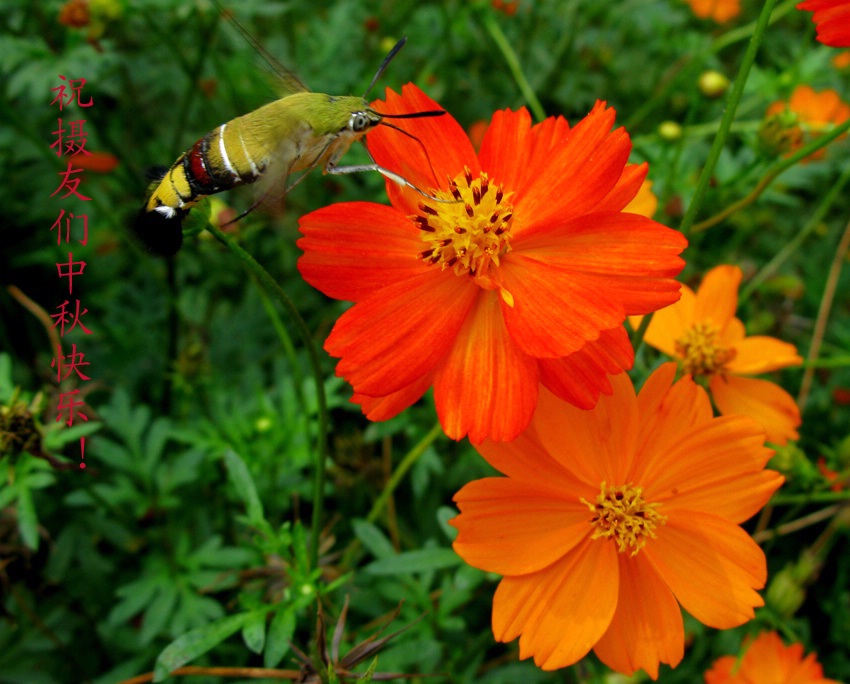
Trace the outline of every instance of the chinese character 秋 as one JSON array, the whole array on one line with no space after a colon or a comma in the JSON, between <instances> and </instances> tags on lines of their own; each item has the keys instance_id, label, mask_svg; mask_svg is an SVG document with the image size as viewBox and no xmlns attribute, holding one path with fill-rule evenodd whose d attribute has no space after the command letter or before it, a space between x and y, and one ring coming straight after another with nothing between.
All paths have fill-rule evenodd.
<instances>
[{"instance_id":1,"label":"chinese character \u79cb","mask_svg":"<svg viewBox=\"0 0 850 684\"><path fill-rule=\"evenodd\" d=\"M53 328L60 326L60 336L64 337L66 324L71 323L68 332L72 331L78 324L85 334L92 334L92 331L87 328L80 319L84 315L88 312L87 308L80 312L80 300L76 299L76 311L71 319L72 314L66 308L70 301L66 300L59 306L55 308L59 309L59 313L49 315L56 320L52 327Z\"/></svg>"}]
</instances>

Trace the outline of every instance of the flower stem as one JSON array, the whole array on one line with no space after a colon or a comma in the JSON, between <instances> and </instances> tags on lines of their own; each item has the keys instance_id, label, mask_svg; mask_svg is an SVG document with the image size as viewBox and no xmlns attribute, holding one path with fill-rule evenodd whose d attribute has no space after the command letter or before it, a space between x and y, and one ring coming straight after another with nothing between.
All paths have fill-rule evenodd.
<instances>
[{"instance_id":1,"label":"flower stem","mask_svg":"<svg viewBox=\"0 0 850 684\"><path fill-rule=\"evenodd\" d=\"M646 332L652 319L654 312L644 315L638 328L631 334L631 343L635 357L642 344Z\"/></svg>"},{"instance_id":2,"label":"flower stem","mask_svg":"<svg viewBox=\"0 0 850 684\"><path fill-rule=\"evenodd\" d=\"M441 426L438 422L404 457L396 468L366 517L367 521L374 522L381 513L400 482L409 470L416 462L430 445L442 432Z\"/></svg>"},{"instance_id":3,"label":"flower stem","mask_svg":"<svg viewBox=\"0 0 850 684\"><path fill-rule=\"evenodd\" d=\"M823 339L843 263L850 247L850 222L848 222L838 246L829 270L815 325L810 348L806 360L810 363L817 359ZM802 412L804 408L810 392L815 369L811 366L807 366L804 372L797 403Z\"/></svg>"},{"instance_id":4,"label":"flower stem","mask_svg":"<svg viewBox=\"0 0 850 684\"><path fill-rule=\"evenodd\" d=\"M535 118L538 122L542 121L547 117L543 107L521 69L518 58L509 41L491 13L487 12L482 15L485 27L500 50L507 65Z\"/></svg>"},{"instance_id":5,"label":"flower stem","mask_svg":"<svg viewBox=\"0 0 850 684\"><path fill-rule=\"evenodd\" d=\"M695 192L681 223L680 230L683 234L687 235L695 220L704 199L710 181L722 152L743 93L747 78L765 33L776 0L765 0L761 13L757 21L756 26L727 100L725 111L708 157L699 178Z\"/></svg>"},{"instance_id":6,"label":"flower stem","mask_svg":"<svg viewBox=\"0 0 850 684\"><path fill-rule=\"evenodd\" d=\"M405 475L431 444L442 432L442 428L438 421L432 428L404 457L396 468L366 517L367 522L374 522L380 515L398 486ZM344 552L340 567L345 568L350 568L360 544L359 539L354 539L348 546Z\"/></svg>"},{"instance_id":7,"label":"flower stem","mask_svg":"<svg viewBox=\"0 0 850 684\"><path fill-rule=\"evenodd\" d=\"M743 287L739 296L739 305L745 301L759 286L775 273L782 264L793 255L797 254L798 250L807 237L819 226L824 217L839 198L844 196L842 192L844 188L850 180L850 165L848 165L834 185L830 189L813 215L793 239L789 242Z\"/></svg>"},{"instance_id":8,"label":"flower stem","mask_svg":"<svg viewBox=\"0 0 850 684\"><path fill-rule=\"evenodd\" d=\"M297 309L281 287L260 264L231 237L212 223L208 223L207 230L228 247L235 256L241 260L249 271L266 291L280 302L290 315L307 350L316 389L318 428L313 495L313 504L309 558L311 568L316 568L318 564L319 537L324 505L324 495L326 450L329 420L322 372L316 346L307 326Z\"/></svg>"},{"instance_id":9,"label":"flower stem","mask_svg":"<svg viewBox=\"0 0 850 684\"><path fill-rule=\"evenodd\" d=\"M748 195L711 217L693 226L691 233L701 232L719 223L739 210L753 203L769 186L780 174L814 152L824 147L838 137L850 130L850 119L828 133L815 139L792 155L771 167L765 175Z\"/></svg>"}]
</instances>

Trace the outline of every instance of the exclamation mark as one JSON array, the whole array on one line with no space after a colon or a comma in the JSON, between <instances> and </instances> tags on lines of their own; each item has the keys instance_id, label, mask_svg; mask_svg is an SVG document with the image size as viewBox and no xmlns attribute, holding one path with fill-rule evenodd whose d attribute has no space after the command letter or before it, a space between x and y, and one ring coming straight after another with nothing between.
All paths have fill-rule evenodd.
<instances>
[{"instance_id":1,"label":"exclamation mark","mask_svg":"<svg viewBox=\"0 0 850 684\"><path fill-rule=\"evenodd\" d=\"M81 437L80 439L81 449L81 459L84 461L85 438L86 437ZM79 467L84 470L86 466L84 462L82 462L81 462Z\"/></svg>"}]
</instances>

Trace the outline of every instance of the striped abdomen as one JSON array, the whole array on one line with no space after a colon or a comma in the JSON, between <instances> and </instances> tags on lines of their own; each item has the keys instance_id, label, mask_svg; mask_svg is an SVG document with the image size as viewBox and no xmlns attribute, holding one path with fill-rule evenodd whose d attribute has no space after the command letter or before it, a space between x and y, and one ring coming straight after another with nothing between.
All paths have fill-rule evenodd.
<instances>
[{"instance_id":1,"label":"striped abdomen","mask_svg":"<svg viewBox=\"0 0 850 684\"><path fill-rule=\"evenodd\" d=\"M182 244L182 221L192 206L204 197L241 185L256 182L271 163L275 164L274 172L285 178L295 172L306 171L338 158L354 140L366 133L346 134L351 112L369 106L363 98L337 97L307 92L293 94L226 123L201 138L163 174L156 177L151 185L148 199L134 221L133 230L142 242L151 250L164 255L174 254Z\"/></svg>"}]
</instances>

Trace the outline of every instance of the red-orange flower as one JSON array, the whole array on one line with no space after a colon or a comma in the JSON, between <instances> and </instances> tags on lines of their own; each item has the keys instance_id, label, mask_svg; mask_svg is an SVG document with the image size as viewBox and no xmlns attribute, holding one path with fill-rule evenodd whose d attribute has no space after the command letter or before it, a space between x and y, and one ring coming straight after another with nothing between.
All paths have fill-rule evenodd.
<instances>
[{"instance_id":1,"label":"red-orange flower","mask_svg":"<svg viewBox=\"0 0 850 684\"><path fill-rule=\"evenodd\" d=\"M773 452L764 447L764 432L757 423L743 416L714 418L706 392L686 376L674 384L675 364L667 363L647 379L638 397L626 373L611 379L615 391L588 411L578 410L544 390L530 427L512 443L485 442L476 448L490 464L508 477L485 478L466 485L455 497L461 514L449 522L459 530L453 548L472 566L503 575L492 602L494 638L506 642L519 637L520 658L534 657L536 665L548 670L574 664L592 648L606 665L628 675L641 668L656 679L660 662L676 666L683 656L684 634L680 605L702 623L724 629L745 623L764 602L755 590L763 587L767 576L764 553L738 525L758 511L783 481L782 476L763 467Z\"/></svg>"},{"instance_id":2,"label":"red-orange flower","mask_svg":"<svg viewBox=\"0 0 850 684\"><path fill-rule=\"evenodd\" d=\"M798 9L814 12L811 20L816 24L817 40L822 43L834 47L850 47L850 0L806 0L797 5Z\"/></svg>"},{"instance_id":3,"label":"red-orange flower","mask_svg":"<svg viewBox=\"0 0 850 684\"><path fill-rule=\"evenodd\" d=\"M747 645L743 657L725 656L717 660L709 671L705 673L705 684L840 684L836 681L824 678L822 668L813 652L803 660L803 645L797 642L786 647L776 632L762 632L757 638Z\"/></svg>"},{"instance_id":4,"label":"red-orange flower","mask_svg":"<svg viewBox=\"0 0 850 684\"><path fill-rule=\"evenodd\" d=\"M806 85L798 85L792 93L788 101L778 101L771 104L766 111L765 117L767 122L773 121L781 123L784 129L779 133L786 142L785 146L790 154L807 142L806 137L810 139L850 119L850 105L842 101L838 93L830 88L819 92ZM821 149L806 158L806 161L823 158L826 149Z\"/></svg>"},{"instance_id":5,"label":"red-orange flower","mask_svg":"<svg viewBox=\"0 0 850 684\"><path fill-rule=\"evenodd\" d=\"M391 182L386 185L392 206L350 202L326 207L302 218L299 269L306 280L331 297L356 302L337 322L324 347L339 360L336 373L352 383L355 400L372 420L388 419L416 401L432 385L442 428L452 438L511 440L519 434L531 420L541 383L563 399L588 409L611 387L606 376L630 367L634 355L622 324L627 313L653 311L679 299L679 285L673 278L684 265L678 255L687 244L682 235L644 217L621 211L636 194L646 172L645 165L629 165L630 139L622 128L611 131L615 112L600 103L574 128L559 116L532 127L528 112L496 111L477 155L460 126L450 116L392 121L417 137L418 141L381 126L369 134L369 148L376 161L444 201L436 202ZM402 113L439 107L413 85L373 106L382 113Z\"/></svg>"},{"instance_id":6,"label":"red-orange flower","mask_svg":"<svg viewBox=\"0 0 850 684\"><path fill-rule=\"evenodd\" d=\"M723 415L739 414L753 417L766 428L769 441L780 444L799 437L796 428L801 422L799 409L791 396L780 387L769 381L746 377L801 364L802 360L794 346L768 336L746 336L743 322L735 316L738 288L742 278L741 270L736 266L723 265L710 270L705 276L696 294L686 286L682 286L682 298L678 303L655 314L646 332L645 340L648 344L677 359L684 372L707 379L714 403Z\"/></svg>"},{"instance_id":7,"label":"red-orange flower","mask_svg":"<svg viewBox=\"0 0 850 684\"><path fill-rule=\"evenodd\" d=\"M740 15L740 0L687 0L687 1L695 15L701 18L708 18L718 23L723 23L732 19Z\"/></svg>"}]
</instances>

